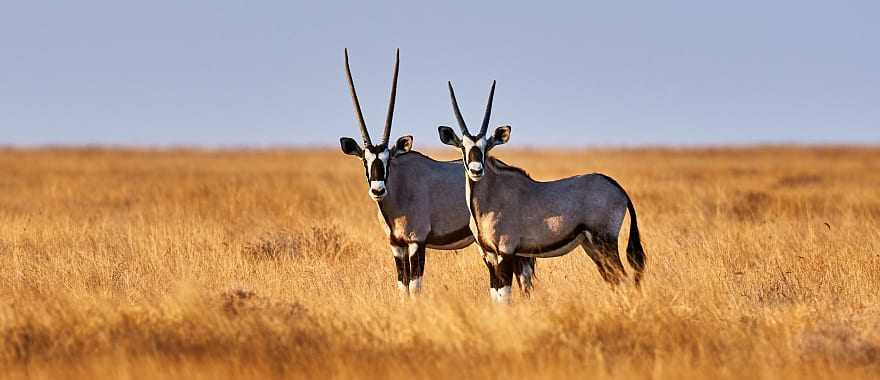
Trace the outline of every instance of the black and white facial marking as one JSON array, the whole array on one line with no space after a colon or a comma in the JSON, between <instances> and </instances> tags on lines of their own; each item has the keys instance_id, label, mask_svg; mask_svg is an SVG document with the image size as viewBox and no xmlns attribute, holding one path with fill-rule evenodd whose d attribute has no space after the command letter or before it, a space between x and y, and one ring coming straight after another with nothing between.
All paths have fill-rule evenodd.
<instances>
[{"instance_id":1,"label":"black and white facial marking","mask_svg":"<svg viewBox=\"0 0 880 380\"><path fill-rule=\"evenodd\" d=\"M494 147L506 143L509 139L511 128L510 126L501 126L496 129L492 136L488 137L481 135L475 136L465 135L459 138L451 128L443 126L438 128L441 141L445 144L457 147L461 151L466 174L474 182L479 181L483 176L485 172L485 160L489 152Z\"/></svg>"},{"instance_id":2,"label":"black and white facial marking","mask_svg":"<svg viewBox=\"0 0 880 380\"><path fill-rule=\"evenodd\" d=\"M413 140L412 136L403 136L397 140L396 144L390 150L385 143L375 146L369 145L362 148L352 139L347 137L340 138L341 149L343 153L361 158L365 171L365 176L369 185L368 193L371 198L376 201L381 201L388 195L387 184L389 173L391 160L395 157L399 156L408 152L412 149Z\"/></svg>"},{"instance_id":3,"label":"black and white facial marking","mask_svg":"<svg viewBox=\"0 0 880 380\"><path fill-rule=\"evenodd\" d=\"M463 159L466 170L466 174L474 181L479 181L482 177L484 173L484 169L485 165L484 160L487 146L486 139L480 136L474 137L464 136L462 140L462 148Z\"/></svg>"},{"instance_id":4,"label":"black and white facial marking","mask_svg":"<svg viewBox=\"0 0 880 380\"><path fill-rule=\"evenodd\" d=\"M386 183L390 158L390 151L384 146L378 146L374 147L368 147L364 152L363 161L366 172L365 172L369 185L369 194L372 199L378 201L383 200L387 193Z\"/></svg>"}]
</instances>

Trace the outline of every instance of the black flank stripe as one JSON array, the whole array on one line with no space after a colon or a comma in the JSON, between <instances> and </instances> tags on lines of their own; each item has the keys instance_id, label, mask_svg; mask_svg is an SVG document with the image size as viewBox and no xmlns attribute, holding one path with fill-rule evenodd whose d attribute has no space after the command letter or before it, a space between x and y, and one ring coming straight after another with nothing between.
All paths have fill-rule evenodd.
<instances>
[{"instance_id":1,"label":"black flank stripe","mask_svg":"<svg viewBox=\"0 0 880 380\"><path fill-rule=\"evenodd\" d=\"M464 227L452 232L445 235L435 235L433 230L429 233L426 239L427 244L435 246L443 246L455 243L463 240L471 236L472 236L469 226L464 226Z\"/></svg>"}]
</instances>

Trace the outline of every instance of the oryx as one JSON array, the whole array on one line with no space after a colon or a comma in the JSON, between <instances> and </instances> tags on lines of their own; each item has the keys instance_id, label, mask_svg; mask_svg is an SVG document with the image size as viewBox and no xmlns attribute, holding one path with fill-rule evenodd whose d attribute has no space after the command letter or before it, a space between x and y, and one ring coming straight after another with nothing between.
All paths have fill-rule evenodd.
<instances>
[{"instance_id":1,"label":"oryx","mask_svg":"<svg viewBox=\"0 0 880 380\"><path fill-rule=\"evenodd\" d=\"M466 179L466 198L471 217L470 225L486 258L486 263L490 270L490 285L505 302L509 296L512 275L519 271L531 275L523 266L522 257L551 257L565 255L580 245L597 265L600 275L610 284L617 284L626 273L620 260L617 248L618 236L626 211L630 213L630 231L627 249L627 258L635 272L635 281L638 285L645 267L645 254L641 245L635 209L629 196L615 180L603 174L588 174L547 182L536 181L521 169L508 165L489 155L491 149L508 141L511 130L510 126L499 126L491 136L485 136L490 118L495 86L493 81L481 128L476 135L470 134L460 111L451 82L448 83L453 109L463 137L459 138L451 128L444 126L438 128L440 139L443 143L461 149Z\"/></svg>"},{"instance_id":2,"label":"oryx","mask_svg":"<svg viewBox=\"0 0 880 380\"><path fill-rule=\"evenodd\" d=\"M461 164L459 160L447 162L436 161L411 149L413 141L412 136L403 136L392 146L388 145L395 103L399 61L399 49L394 67L390 99L385 127L380 144L374 145L371 140L362 113L350 71L347 48L345 54L345 68L349 86L363 141L363 148L352 138L345 137L339 138L343 153L359 157L363 163L369 187L369 195L377 204L379 218L388 236L397 271L398 287L403 294L414 294L419 292L424 271L426 247L442 250L460 249L469 246L474 240L469 227L469 214L464 198L464 180L460 172Z\"/></svg>"}]
</instances>

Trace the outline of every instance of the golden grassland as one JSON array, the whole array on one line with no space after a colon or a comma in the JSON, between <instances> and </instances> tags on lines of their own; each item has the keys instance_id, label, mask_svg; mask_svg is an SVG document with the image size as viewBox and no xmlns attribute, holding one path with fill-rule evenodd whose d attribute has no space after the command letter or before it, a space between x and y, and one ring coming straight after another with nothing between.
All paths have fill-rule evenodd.
<instances>
[{"instance_id":1,"label":"golden grassland","mask_svg":"<svg viewBox=\"0 0 880 380\"><path fill-rule=\"evenodd\" d=\"M487 273L473 247L456 252L428 251L423 296L403 301L397 293L393 262L366 186L361 163L334 150L249 151L69 149L0 150L0 370L4 378L387 378L393 376L483 378L861 378L880 377L880 149L867 147L759 147L728 149L597 149L577 151L518 151L501 147L498 156L543 180L594 171L614 176L630 193L636 206L649 266L641 292L628 285L614 290L602 282L592 262L579 249L562 258L538 260L536 291L530 300L515 297L512 306L494 305L489 301ZM450 159L456 152L441 150L434 155Z\"/></svg>"}]
</instances>

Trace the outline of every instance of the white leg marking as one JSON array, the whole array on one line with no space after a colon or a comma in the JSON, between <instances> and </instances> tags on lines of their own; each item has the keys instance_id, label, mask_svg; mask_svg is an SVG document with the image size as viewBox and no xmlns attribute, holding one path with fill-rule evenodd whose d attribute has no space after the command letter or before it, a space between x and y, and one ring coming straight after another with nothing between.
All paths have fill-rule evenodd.
<instances>
[{"instance_id":1,"label":"white leg marking","mask_svg":"<svg viewBox=\"0 0 880 380\"><path fill-rule=\"evenodd\" d=\"M422 277L418 277L411 279L409 285L409 291L410 295L416 295L420 293L421 291L421 287Z\"/></svg>"},{"instance_id":2,"label":"white leg marking","mask_svg":"<svg viewBox=\"0 0 880 380\"><path fill-rule=\"evenodd\" d=\"M498 303L509 304L511 301L511 287L509 286L505 286L497 290Z\"/></svg>"},{"instance_id":3,"label":"white leg marking","mask_svg":"<svg viewBox=\"0 0 880 380\"><path fill-rule=\"evenodd\" d=\"M422 279L420 275L419 277L414 277L410 279L409 288L410 295L415 295L419 293L421 289L421 281ZM415 258L418 253L419 247L419 243L410 243L408 246L408 256L407 260L413 261L411 260Z\"/></svg>"},{"instance_id":4,"label":"white leg marking","mask_svg":"<svg viewBox=\"0 0 880 380\"><path fill-rule=\"evenodd\" d=\"M496 289L492 288L490 288L489 291L490 298L493 302L497 302L498 298Z\"/></svg>"}]
</instances>

